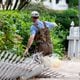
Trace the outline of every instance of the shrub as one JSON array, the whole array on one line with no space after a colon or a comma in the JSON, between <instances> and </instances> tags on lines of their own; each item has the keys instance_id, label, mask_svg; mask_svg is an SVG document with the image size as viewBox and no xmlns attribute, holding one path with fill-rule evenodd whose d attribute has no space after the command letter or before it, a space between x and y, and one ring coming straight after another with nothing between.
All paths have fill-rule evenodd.
<instances>
[{"instance_id":1,"label":"shrub","mask_svg":"<svg viewBox=\"0 0 80 80\"><path fill-rule=\"evenodd\" d=\"M3 24L0 29L0 49L1 51L6 50L10 51L11 52L16 53L18 55L22 55L22 54L24 51L24 44L23 46L24 42L26 45L27 39L26 37L29 35L29 29L28 29L30 25L28 25L30 24L26 22L27 18L29 17L26 15L21 13L20 13L16 11L1 11L0 14L0 22ZM24 40L25 38L26 42ZM27 17L24 17L26 16L27 16Z\"/></svg>"},{"instance_id":2,"label":"shrub","mask_svg":"<svg viewBox=\"0 0 80 80\"><path fill-rule=\"evenodd\" d=\"M0 50L8 50L15 53L19 55L23 55L21 54L23 53L27 43L30 33L30 27L32 23L30 17L31 19L31 15L30 14L33 9L34 8L32 8L25 10L21 11L17 12L19 11L1 11L0 14L0 23L1 21L0 25L1 26L0 28ZM78 24L78 15L77 17L78 12L77 11L72 9L65 11L58 11L48 10L47 12L47 9L36 8L36 10L38 10L41 14L41 15L40 19L44 21L48 21L52 22L57 21L55 22L59 25L58 26L51 30L51 37L54 47L54 52L59 54L59 55L63 56L64 50L67 50L68 43L67 38L67 34L68 36L70 24L72 20L74 21L77 26ZM2 24L3 24L2 27L1 24ZM35 11L35 8L34 9Z\"/></svg>"}]
</instances>

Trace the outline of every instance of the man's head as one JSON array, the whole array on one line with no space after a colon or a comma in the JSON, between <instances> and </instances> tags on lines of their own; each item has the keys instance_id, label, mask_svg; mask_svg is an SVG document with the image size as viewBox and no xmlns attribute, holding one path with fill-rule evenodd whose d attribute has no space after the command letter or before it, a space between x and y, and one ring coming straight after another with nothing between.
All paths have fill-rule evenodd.
<instances>
[{"instance_id":1,"label":"man's head","mask_svg":"<svg viewBox=\"0 0 80 80\"><path fill-rule=\"evenodd\" d=\"M39 17L39 12L35 11L32 11L31 15L33 23L34 22L36 22Z\"/></svg>"}]
</instances>

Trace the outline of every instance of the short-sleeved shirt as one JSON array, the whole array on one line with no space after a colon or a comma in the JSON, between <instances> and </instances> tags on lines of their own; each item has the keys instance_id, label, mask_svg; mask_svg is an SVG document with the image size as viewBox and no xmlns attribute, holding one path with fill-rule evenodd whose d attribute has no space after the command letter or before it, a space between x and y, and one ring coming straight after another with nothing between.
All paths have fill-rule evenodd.
<instances>
[{"instance_id":1,"label":"short-sleeved shirt","mask_svg":"<svg viewBox=\"0 0 80 80\"><path fill-rule=\"evenodd\" d=\"M45 21L46 25L46 27L48 27L50 29L58 25L54 22L53 23L51 22ZM36 35L37 31L38 33L38 28L34 25L32 25L30 31L31 29L31 35ZM44 28L44 23L42 21L38 20L37 23L37 24L40 29Z\"/></svg>"}]
</instances>

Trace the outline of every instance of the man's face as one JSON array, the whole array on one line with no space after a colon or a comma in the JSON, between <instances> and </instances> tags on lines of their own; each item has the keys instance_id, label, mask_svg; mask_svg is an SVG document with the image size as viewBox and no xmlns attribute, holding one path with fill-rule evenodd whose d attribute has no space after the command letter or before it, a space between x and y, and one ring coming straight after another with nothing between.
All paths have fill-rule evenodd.
<instances>
[{"instance_id":1,"label":"man's face","mask_svg":"<svg viewBox=\"0 0 80 80\"><path fill-rule=\"evenodd\" d=\"M38 17L32 17L32 21L35 22L37 21Z\"/></svg>"}]
</instances>

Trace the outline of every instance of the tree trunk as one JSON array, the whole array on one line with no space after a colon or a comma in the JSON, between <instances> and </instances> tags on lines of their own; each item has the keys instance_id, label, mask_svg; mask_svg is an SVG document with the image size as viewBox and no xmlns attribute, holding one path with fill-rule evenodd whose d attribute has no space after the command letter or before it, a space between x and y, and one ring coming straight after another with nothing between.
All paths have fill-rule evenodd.
<instances>
[{"instance_id":1,"label":"tree trunk","mask_svg":"<svg viewBox=\"0 0 80 80\"><path fill-rule=\"evenodd\" d=\"M25 2L25 0L20 0L20 5L19 3L18 9L22 8L21 7Z\"/></svg>"},{"instance_id":2,"label":"tree trunk","mask_svg":"<svg viewBox=\"0 0 80 80\"><path fill-rule=\"evenodd\" d=\"M20 4L18 8L18 10L20 10L27 4L28 5L29 4L31 0L26 0L28 1L24 0L21 0Z\"/></svg>"},{"instance_id":3,"label":"tree trunk","mask_svg":"<svg viewBox=\"0 0 80 80\"><path fill-rule=\"evenodd\" d=\"M16 0L13 10L15 10L18 3L18 0Z\"/></svg>"},{"instance_id":4,"label":"tree trunk","mask_svg":"<svg viewBox=\"0 0 80 80\"><path fill-rule=\"evenodd\" d=\"M27 4L29 3L27 2L25 2L17 9L20 10Z\"/></svg>"},{"instance_id":5,"label":"tree trunk","mask_svg":"<svg viewBox=\"0 0 80 80\"><path fill-rule=\"evenodd\" d=\"M28 5L29 4L31 0L6 0L3 5L3 1L1 0L0 0L0 3L3 9L3 11L5 7L7 11L8 10L10 9L11 10L15 10L17 8L19 10L20 10L27 4ZM14 2L14 3L13 4L13 2Z\"/></svg>"},{"instance_id":6,"label":"tree trunk","mask_svg":"<svg viewBox=\"0 0 80 80\"><path fill-rule=\"evenodd\" d=\"M52 0L48 0L51 2L52 2Z\"/></svg>"},{"instance_id":7,"label":"tree trunk","mask_svg":"<svg viewBox=\"0 0 80 80\"><path fill-rule=\"evenodd\" d=\"M10 6L10 9L11 9L12 4L12 0L7 0L6 3L7 7L6 5L6 10L8 10Z\"/></svg>"}]
</instances>

